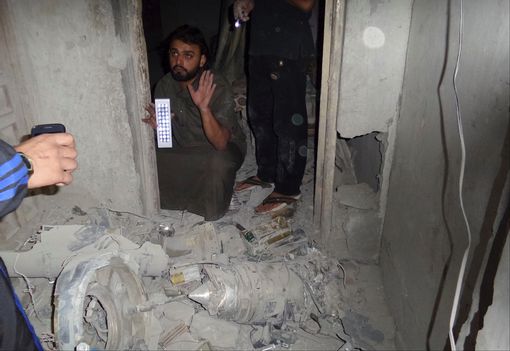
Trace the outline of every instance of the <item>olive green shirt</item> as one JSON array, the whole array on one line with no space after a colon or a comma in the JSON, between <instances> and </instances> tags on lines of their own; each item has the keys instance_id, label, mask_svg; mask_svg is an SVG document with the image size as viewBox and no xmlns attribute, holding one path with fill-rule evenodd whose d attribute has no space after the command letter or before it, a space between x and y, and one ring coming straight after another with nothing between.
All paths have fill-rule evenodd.
<instances>
[{"instance_id":1,"label":"olive green shirt","mask_svg":"<svg viewBox=\"0 0 510 351\"><path fill-rule=\"evenodd\" d=\"M172 75L168 73L157 83L155 91L155 98L169 98L171 111L174 114L171 119L173 142L176 147L182 147L201 146L205 144L211 145L206 136L203 129L201 116L198 107L195 105L187 88L181 89L179 82L173 79ZM244 156L246 150L245 137L239 124L239 115L234 112L234 99L231 87L229 83L220 75L214 72L214 81L216 88L210 103L210 107L213 114L220 124L231 132L231 137L230 142L234 143ZM194 83L194 87L198 81L198 77Z\"/></svg>"}]
</instances>

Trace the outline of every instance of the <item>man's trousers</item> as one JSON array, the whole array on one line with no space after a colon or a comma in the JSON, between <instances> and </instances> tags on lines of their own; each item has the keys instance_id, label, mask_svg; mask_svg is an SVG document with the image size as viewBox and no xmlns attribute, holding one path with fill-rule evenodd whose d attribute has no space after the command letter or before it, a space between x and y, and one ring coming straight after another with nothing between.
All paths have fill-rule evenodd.
<instances>
[{"instance_id":1,"label":"man's trousers","mask_svg":"<svg viewBox=\"0 0 510 351\"><path fill-rule=\"evenodd\" d=\"M306 91L306 78L304 66L300 61L268 56L250 56L249 61L248 92L248 115L251 129L255 137L256 147L256 157L258 169L257 176L263 181L276 183L274 191L287 195L296 195L300 193L300 187L305 170L307 153L307 119L305 95Z\"/></svg>"},{"instance_id":2,"label":"man's trousers","mask_svg":"<svg viewBox=\"0 0 510 351\"><path fill-rule=\"evenodd\" d=\"M191 147L163 149L157 149L158 173L161 205L162 209L177 210L183 210L203 216L207 222L221 218L228 209L232 196L236 173L243 161L244 156L235 144L229 143L225 151L219 151L208 145Z\"/></svg>"}]
</instances>

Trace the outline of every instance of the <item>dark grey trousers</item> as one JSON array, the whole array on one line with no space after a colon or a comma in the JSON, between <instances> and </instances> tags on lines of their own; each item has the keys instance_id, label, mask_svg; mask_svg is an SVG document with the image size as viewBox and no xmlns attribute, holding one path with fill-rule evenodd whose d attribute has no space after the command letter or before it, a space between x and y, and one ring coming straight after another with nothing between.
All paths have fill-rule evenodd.
<instances>
[{"instance_id":1,"label":"dark grey trousers","mask_svg":"<svg viewBox=\"0 0 510 351\"><path fill-rule=\"evenodd\" d=\"M233 191L236 173L243 161L244 156L235 144L229 143L225 151L217 151L211 146L201 146L181 148L157 149L157 159L161 206L162 209L177 210L183 210L203 216L206 221L210 221L222 218L228 209Z\"/></svg>"},{"instance_id":2,"label":"dark grey trousers","mask_svg":"<svg viewBox=\"0 0 510 351\"><path fill-rule=\"evenodd\" d=\"M300 189L306 165L307 149L306 77L303 61L291 60L269 56L250 56L249 60L248 94L248 115L251 128L255 137L256 146L257 176L262 180L268 182L275 182L274 191L286 195L296 195L300 193Z\"/></svg>"}]
</instances>

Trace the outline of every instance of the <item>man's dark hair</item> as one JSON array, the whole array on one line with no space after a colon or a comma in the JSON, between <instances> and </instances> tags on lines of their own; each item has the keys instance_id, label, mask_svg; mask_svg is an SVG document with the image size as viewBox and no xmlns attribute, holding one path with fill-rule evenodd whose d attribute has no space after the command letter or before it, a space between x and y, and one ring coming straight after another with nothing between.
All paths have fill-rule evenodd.
<instances>
[{"instance_id":1,"label":"man's dark hair","mask_svg":"<svg viewBox=\"0 0 510 351\"><path fill-rule=\"evenodd\" d=\"M170 35L168 40L169 45L175 40L179 40L187 44L194 44L199 46L201 54L205 55L208 64L210 60L209 54L209 50L206 43L204 36L201 31L197 27L193 27L188 25L182 25L174 30Z\"/></svg>"}]
</instances>

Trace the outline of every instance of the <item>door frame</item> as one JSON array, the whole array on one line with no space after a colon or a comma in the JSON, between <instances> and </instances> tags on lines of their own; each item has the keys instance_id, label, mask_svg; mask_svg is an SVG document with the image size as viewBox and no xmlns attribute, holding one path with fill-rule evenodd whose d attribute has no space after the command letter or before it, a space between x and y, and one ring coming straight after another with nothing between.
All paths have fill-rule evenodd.
<instances>
[{"instance_id":1,"label":"door frame","mask_svg":"<svg viewBox=\"0 0 510 351\"><path fill-rule=\"evenodd\" d=\"M326 244L332 229L333 217L333 199L335 164L337 132L337 120L339 111L340 95L341 71L343 54L346 0L325 0L322 68L320 102L319 123L317 150L314 207L314 224L315 230L319 235L319 240L322 245Z\"/></svg>"},{"instance_id":2,"label":"door frame","mask_svg":"<svg viewBox=\"0 0 510 351\"><path fill-rule=\"evenodd\" d=\"M337 130L337 120L339 111L341 72L344 38L346 0L325 0L321 87L316 168L314 206L314 221L315 231L319 233L320 241L325 243L331 231L333 218L332 207L335 165ZM143 128L139 123L134 123L137 127L134 134L140 146L138 160L140 167L144 209L147 214L154 214L161 211L159 203L159 192L154 140L150 136L147 128ZM127 11L134 11L136 20L131 31L133 47L137 48L138 55L134 55L134 90L138 92L135 110L143 112L143 104L150 101L150 85L148 79L147 55L143 33L143 26L141 10L141 0L132 0L135 6L121 5L121 13Z\"/></svg>"}]
</instances>

